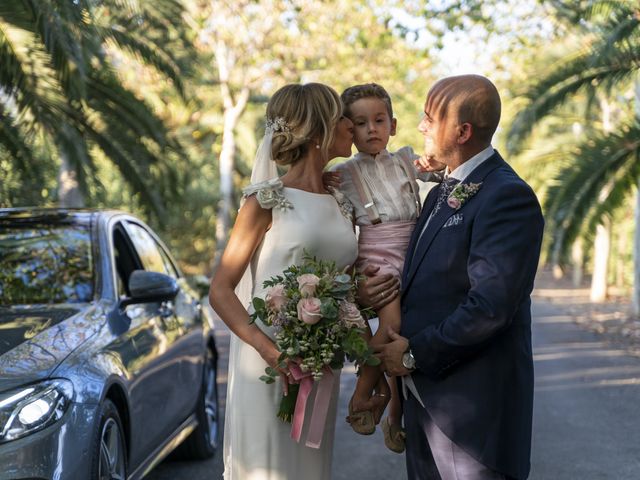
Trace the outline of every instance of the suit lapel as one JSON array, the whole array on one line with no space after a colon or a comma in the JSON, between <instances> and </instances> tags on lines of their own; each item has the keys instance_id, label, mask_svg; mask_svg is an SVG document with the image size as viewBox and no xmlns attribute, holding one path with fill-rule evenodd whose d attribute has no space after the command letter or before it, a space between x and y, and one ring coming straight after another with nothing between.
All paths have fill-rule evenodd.
<instances>
[{"instance_id":1,"label":"suit lapel","mask_svg":"<svg viewBox=\"0 0 640 480\"><path fill-rule=\"evenodd\" d=\"M402 279L402 284L405 285L407 276L416 245L416 243L432 210L435 205L438 195L439 186L435 185L428 193L424 203L419 217L411 237L405 258Z\"/></svg>"},{"instance_id":2,"label":"suit lapel","mask_svg":"<svg viewBox=\"0 0 640 480\"><path fill-rule=\"evenodd\" d=\"M440 210L431 220L425 230L419 243L415 245L417 240L416 231L420 234L417 228L412 237L411 243L413 247L409 249L408 254L415 252L412 257L407 257L410 261L405 263L405 267L403 277L403 291L407 289L433 240L443 225L456 211L448 205L445 201L440 208ZM493 155L474 169L463 182L465 184L482 182L487 175L492 171L505 163L497 151ZM429 214L435 202L435 197L430 206L429 210L423 210L421 217L428 217ZM424 226L426 219L421 219L421 225ZM473 201L473 196L467 201ZM467 203L459 207L462 209ZM427 207L427 201L424 206Z\"/></svg>"}]
</instances>

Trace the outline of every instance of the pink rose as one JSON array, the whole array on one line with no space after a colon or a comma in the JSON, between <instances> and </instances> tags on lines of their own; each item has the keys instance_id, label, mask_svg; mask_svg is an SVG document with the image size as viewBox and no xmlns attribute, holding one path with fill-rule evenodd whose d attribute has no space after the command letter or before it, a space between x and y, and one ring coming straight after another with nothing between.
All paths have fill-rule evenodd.
<instances>
[{"instance_id":1,"label":"pink rose","mask_svg":"<svg viewBox=\"0 0 640 480\"><path fill-rule=\"evenodd\" d=\"M298 302L297 306L298 318L307 324L312 325L318 322L322 317L320 312L321 308L321 303L320 299L313 297L308 298L303 298Z\"/></svg>"},{"instance_id":2,"label":"pink rose","mask_svg":"<svg viewBox=\"0 0 640 480\"><path fill-rule=\"evenodd\" d=\"M316 288L320 280L316 275L312 274L304 274L297 277L297 280L299 285L299 289L303 297L311 297L315 294Z\"/></svg>"},{"instance_id":3,"label":"pink rose","mask_svg":"<svg viewBox=\"0 0 640 480\"><path fill-rule=\"evenodd\" d=\"M366 328L366 322L362 316L360 311L354 303L346 301L340 302L339 311L339 317L342 322L348 327Z\"/></svg>"},{"instance_id":4,"label":"pink rose","mask_svg":"<svg viewBox=\"0 0 640 480\"><path fill-rule=\"evenodd\" d=\"M286 304L288 300L285 294L284 289L284 285L278 284L274 286L269 288L266 295L265 299L266 305L269 310L277 312L281 311Z\"/></svg>"},{"instance_id":5,"label":"pink rose","mask_svg":"<svg viewBox=\"0 0 640 480\"><path fill-rule=\"evenodd\" d=\"M451 197L448 197L447 202L448 206L452 208L457 210L458 209L461 207L461 201L457 198L453 196L449 196Z\"/></svg>"}]
</instances>

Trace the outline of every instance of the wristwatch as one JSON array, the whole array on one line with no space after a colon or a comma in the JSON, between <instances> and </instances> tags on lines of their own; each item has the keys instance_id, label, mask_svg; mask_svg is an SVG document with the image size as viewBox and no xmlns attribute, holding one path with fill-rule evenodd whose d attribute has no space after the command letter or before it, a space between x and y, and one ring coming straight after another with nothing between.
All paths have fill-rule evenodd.
<instances>
[{"instance_id":1,"label":"wristwatch","mask_svg":"<svg viewBox=\"0 0 640 480\"><path fill-rule=\"evenodd\" d=\"M416 367L416 361L410 349L403 354L402 359L402 364L406 369L410 370L414 370Z\"/></svg>"}]
</instances>

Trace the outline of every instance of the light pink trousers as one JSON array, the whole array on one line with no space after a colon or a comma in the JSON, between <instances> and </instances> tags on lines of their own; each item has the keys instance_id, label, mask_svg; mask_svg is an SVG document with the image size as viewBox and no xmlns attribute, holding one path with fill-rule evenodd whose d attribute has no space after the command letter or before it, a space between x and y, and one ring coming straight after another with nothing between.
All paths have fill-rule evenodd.
<instances>
[{"instance_id":1,"label":"light pink trousers","mask_svg":"<svg viewBox=\"0 0 640 480\"><path fill-rule=\"evenodd\" d=\"M381 223L374 225L360 225L359 242L359 253L356 265L357 272L361 272L369 265L381 267L378 273L390 273L400 278L402 274L407 249L415 224L415 220L411 221L401 221Z\"/></svg>"}]
</instances>

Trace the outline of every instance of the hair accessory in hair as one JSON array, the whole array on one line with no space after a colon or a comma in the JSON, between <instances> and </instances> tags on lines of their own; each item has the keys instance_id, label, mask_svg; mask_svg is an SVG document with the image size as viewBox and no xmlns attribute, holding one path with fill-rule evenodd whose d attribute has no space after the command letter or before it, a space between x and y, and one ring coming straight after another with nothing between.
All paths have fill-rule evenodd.
<instances>
[{"instance_id":1,"label":"hair accessory in hair","mask_svg":"<svg viewBox=\"0 0 640 480\"><path fill-rule=\"evenodd\" d=\"M267 119L265 129L266 132L270 131L271 133L280 131L285 132L290 132L290 127L286 121L283 117L276 117L272 119L270 118Z\"/></svg>"}]
</instances>

